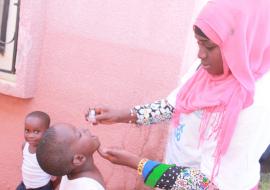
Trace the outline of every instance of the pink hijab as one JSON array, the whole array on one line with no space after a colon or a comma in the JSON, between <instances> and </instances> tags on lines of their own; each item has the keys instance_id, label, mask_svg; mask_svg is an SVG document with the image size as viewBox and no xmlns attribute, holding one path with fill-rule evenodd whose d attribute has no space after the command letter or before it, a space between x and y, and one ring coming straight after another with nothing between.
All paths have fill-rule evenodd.
<instances>
[{"instance_id":1,"label":"pink hijab","mask_svg":"<svg viewBox=\"0 0 270 190\"><path fill-rule=\"evenodd\" d=\"M207 73L204 69L200 68L178 93L174 118L178 123L180 113L190 113L197 110L203 110L203 117L200 129L201 141L205 140L204 132L209 125L209 121L210 117L214 116L213 112L218 113L216 125L214 126L217 143L215 154L215 162L212 177L218 174L218 170L222 156L225 154L230 144L231 139L235 130L238 117L241 110L251 105L252 106L256 80L263 76L270 68L270 13L269 9L270 5L270 0L210 0L206 5L199 15L195 23L205 34L205 35L220 47L223 61L224 73L222 76L214 77Z\"/></svg>"}]
</instances>

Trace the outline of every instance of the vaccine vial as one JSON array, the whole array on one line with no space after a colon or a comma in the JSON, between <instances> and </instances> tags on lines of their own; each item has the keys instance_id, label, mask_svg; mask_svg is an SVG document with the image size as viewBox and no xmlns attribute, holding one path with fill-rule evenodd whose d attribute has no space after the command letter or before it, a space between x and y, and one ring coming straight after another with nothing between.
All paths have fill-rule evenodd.
<instances>
[{"instance_id":1,"label":"vaccine vial","mask_svg":"<svg viewBox=\"0 0 270 190\"><path fill-rule=\"evenodd\" d=\"M88 115L88 117L87 118L91 125L94 125L92 124L96 122L96 117L95 119L96 115L95 109L90 109Z\"/></svg>"}]
</instances>

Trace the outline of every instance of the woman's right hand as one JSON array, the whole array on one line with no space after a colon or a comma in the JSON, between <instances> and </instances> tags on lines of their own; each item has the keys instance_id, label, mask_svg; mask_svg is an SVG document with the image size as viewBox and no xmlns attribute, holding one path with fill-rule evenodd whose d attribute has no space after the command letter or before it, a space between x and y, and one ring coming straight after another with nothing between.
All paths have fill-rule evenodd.
<instances>
[{"instance_id":1,"label":"woman's right hand","mask_svg":"<svg viewBox=\"0 0 270 190\"><path fill-rule=\"evenodd\" d=\"M127 123L131 120L132 121L134 120L134 116L131 116L129 111L128 109L124 110L118 110L109 108L101 107L96 107L92 109L94 109L96 114L95 115L95 121L93 124L93 125L102 124L107 124L107 125L119 123ZM87 113L85 114L85 118L88 122L88 116L91 109L89 109Z\"/></svg>"}]
</instances>

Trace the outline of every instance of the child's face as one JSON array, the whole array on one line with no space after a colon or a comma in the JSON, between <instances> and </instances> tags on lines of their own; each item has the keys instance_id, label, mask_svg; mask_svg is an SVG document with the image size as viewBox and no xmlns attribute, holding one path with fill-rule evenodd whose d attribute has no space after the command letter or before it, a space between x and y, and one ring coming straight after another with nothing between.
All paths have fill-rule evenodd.
<instances>
[{"instance_id":1,"label":"child's face","mask_svg":"<svg viewBox=\"0 0 270 190\"><path fill-rule=\"evenodd\" d=\"M49 127L47 126L46 126L45 122L40 119L41 118L33 117L29 117L25 119L24 137L26 142L27 142L32 146L36 147L40 140L43 134L46 130Z\"/></svg>"},{"instance_id":2,"label":"child's face","mask_svg":"<svg viewBox=\"0 0 270 190\"><path fill-rule=\"evenodd\" d=\"M86 156L86 157L90 156L99 148L100 144L99 139L95 136L91 134L89 128L79 127L75 127L71 125L67 124L62 124L56 127L55 128L56 132L59 139L60 140L66 141L68 146L69 146L74 154L82 154Z\"/></svg>"},{"instance_id":3,"label":"child's face","mask_svg":"<svg viewBox=\"0 0 270 190\"><path fill-rule=\"evenodd\" d=\"M198 57L201 59L201 64L204 69L210 74L215 75L222 75L224 71L223 70L223 64L222 57L219 46L210 40L206 38L199 35L195 34L195 37L197 40L199 47Z\"/></svg>"}]
</instances>

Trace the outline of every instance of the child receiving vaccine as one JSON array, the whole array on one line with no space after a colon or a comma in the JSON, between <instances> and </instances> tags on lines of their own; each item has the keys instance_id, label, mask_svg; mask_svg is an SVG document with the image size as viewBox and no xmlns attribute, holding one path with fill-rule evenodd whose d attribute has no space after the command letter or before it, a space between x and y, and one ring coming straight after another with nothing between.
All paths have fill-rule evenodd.
<instances>
[{"instance_id":1,"label":"child receiving vaccine","mask_svg":"<svg viewBox=\"0 0 270 190\"><path fill-rule=\"evenodd\" d=\"M100 143L97 137L91 134L88 128L76 127L72 125L64 123L60 123L54 125L47 130L44 134L39 143L37 149L37 158L38 162L43 170L52 175L57 176L63 176L60 185L60 190L90 190L104 190L104 184L102 176L98 169L94 163L93 154L96 152L100 145Z\"/></svg>"}]
</instances>

